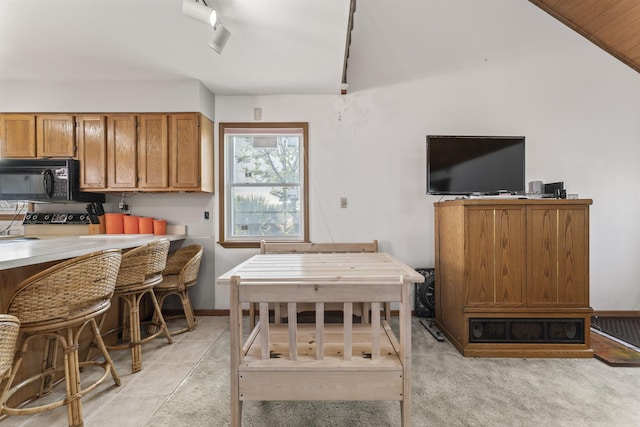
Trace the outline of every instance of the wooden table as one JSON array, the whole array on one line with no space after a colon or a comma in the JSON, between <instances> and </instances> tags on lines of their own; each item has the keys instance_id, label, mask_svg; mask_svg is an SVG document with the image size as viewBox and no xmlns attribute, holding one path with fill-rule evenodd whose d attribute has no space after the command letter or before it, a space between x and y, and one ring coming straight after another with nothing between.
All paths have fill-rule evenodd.
<instances>
[{"instance_id":1,"label":"wooden table","mask_svg":"<svg viewBox=\"0 0 640 427\"><path fill-rule=\"evenodd\" d=\"M383 253L349 253L345 254L270 254L256 255L218 278L218 284L230 284L231 376L231 398L232 426L240 426L243 400L396 400L400 402L402 426L411 425L411 305L409 296L412 283L424 282L423 276L390 255ZM243 342L242 304L259 302L260 320ZM380 318L381 304L396 301L399 305L399 340L386 320ZM344 320L342 324L324 324L324 303L344 303ZM314 324L297 324L297 303L315 303L316 318ZM269 303L287 304L288 324L269 324ZM354 323L352 319L353 303L365 303L371 306L371 323Z\"/></svg>"}]
</instances>

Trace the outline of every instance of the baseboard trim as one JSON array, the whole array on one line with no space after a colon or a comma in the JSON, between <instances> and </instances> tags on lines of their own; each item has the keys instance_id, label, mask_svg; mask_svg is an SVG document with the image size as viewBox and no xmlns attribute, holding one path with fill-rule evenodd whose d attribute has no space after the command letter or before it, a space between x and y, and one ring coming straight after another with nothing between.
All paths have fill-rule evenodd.
<instances>
[{"instance_id":1,"label":"baseboard trim","mask_svg":"<svg viewBox=\"0 0 640 427\"><path fill-rule=\"evenodd\" d=\"M598 317L640 317L640 310L597 310L599 311L594 310L591 316Z\"/></svg>"}]
</instances>

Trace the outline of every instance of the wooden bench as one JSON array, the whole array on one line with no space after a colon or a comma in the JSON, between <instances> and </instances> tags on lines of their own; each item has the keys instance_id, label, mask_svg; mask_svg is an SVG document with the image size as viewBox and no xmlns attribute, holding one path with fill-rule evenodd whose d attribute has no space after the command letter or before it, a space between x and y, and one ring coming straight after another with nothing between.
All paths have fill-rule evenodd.
<instances>
[{"instance_id":1,"label":"wooden bench","mask_svg":"<svg viewBox=\"0 0 640 427\"><path fill-rule=\"evenodd\" d=\"M230 279L231 383L231 426L241 426L242 402L252 400L395 400L400 402L400 413L403 427L411 425L411 308L409 295L412 278L402 275L383 275L378 268L377 275L367 276L366 270L352 275L311 273L308 277L275 275L266 270L263 276L251 264L243 268L256 272L249 279L233 274ZM256 302L259 306L259 320L243 343L242 305ZM381 305L389 302L399 302L399 340L395 335L387 319L380 319ZM341 303L345 314L343 324L324 324L325 306L330 303ZM297 305L313 303L315 307L315 324L297 324ZM353 306L358 303L366 303L371 305L371 323L354 323L352 319ZM287 304L288 324L269 322L269 304ZM318 259L319 268L330 272L332 263L343 264L335 257ZM399 268L385 258L385 268ZM366 266L369 258L357 261ZM315 268L311 261L311 267L305 266L305 271Z\"/></svg>"}]
</instances>

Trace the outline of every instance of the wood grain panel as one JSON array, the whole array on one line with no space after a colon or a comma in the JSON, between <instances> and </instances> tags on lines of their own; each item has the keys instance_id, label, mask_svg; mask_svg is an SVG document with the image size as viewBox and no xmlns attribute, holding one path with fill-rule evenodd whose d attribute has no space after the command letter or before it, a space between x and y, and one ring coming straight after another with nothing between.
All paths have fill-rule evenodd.
<instances>
[{"instance_id":1,"label":"wood grain panel","mask_svg":"<svg viewBox=\"0 0 640 427\"><path fill-rule=\"evenodd\" d=\"M526 266L525 259L526 237L526 215L524 207L515 209L500 209L496 211L495 220L496 226L495 249L495 303L522 305L523 298Z\"/></svg>"},{"instance_id":2,"label":"wood grain panel","mask_svg":"<svg viewBox=\"0 0 640 427\"><path fill-rule=\"evenodd\" d=\"M559 211L558 218L558 252L559 256L558 265L558 302L565 305L570 304L584 305L588 303L588 286L584 286L588 281L588 258L584 256L586 247L588 247L587 236L585 232L587 220L585 209L564 209Z\"/></svg>"},{"instance_id":3,"label":"wood grain panel","mask_svg":"<svg viewBox=\"0 0 640 427\"><path fill-rule=\"evenodd\" d=\"M105 189L107 185L107 161L106 118L102 115L79 115L77 119L78 159L80 162L80 187L83 189Z\"/></svg>"},{"instance_id":4,"label":"wood grain panel","mask_svg":"<svg viewBox=\"0 0 640 427\"><path fill-rule=\"evenodd\" d=\"M494 209L469 209L467 213L465 242L473 242L473 245L466 245L465 252L468 267L465 271L466 292L465 303L471 305L482 303L495 302L494 281L495 274L494 267L494 244L495 234Z\"/></svg>"},{"instance_id":5,"label":"wood grain panel","mask_svg":"<svg viewBox=\"0 0 640 427\"><path fill-rule=\"evenodd\" d=\"M133 189L137 187L137 146L136 115L109 115L107 119L108 131L107 135L108 187L114 189Z\"/></svg>"},{"instance_id":6,"label":"wood grain panel","mask_svg":"<svg viewBox=\"0 0 640 427\"><path fill-rule=\"evenodd\" d=\"M534 264L528 266L527 295L527 302L532 305L551 303L557 301L557 271L558 267L557 258L558 254L557 231L557 210L552 208L531 207L528 211L528 257Z\"/></svg>"},{"instance_id":7,"label":"wood grain panel","mask_svg":"<svg viewBox=\"0 0 640 427\"><path fill-rule=\"evenodd\" d=\"M75 136L75 119L73 115L63 114L50 114L46 115L38 115L36 119L37 123L36 139L37 143L37 157L75 157L76 153Z\"/></svg>"},{"instance_id":8,"label":"wood grain panel","mask_svg":"<svg viewBox=\"0 0 640 427\"><path fill-rule=\"evenodd\" d=\"M31 158L36 157L36 122L35 115L11 114L0 114L0 157L5 158Z\"/></svg>"},{"instance_id":9,"label":"wood grain panel","mask_svg":"<svg viewBox=\"0 0 640 427\"><path fill-rule=\"evenodd\" d=\"M529 0L534 4L585 37L598 46L633 68L640 72L640 3L636 0Z\"/></svg>"},{"instance_id":10,"label":"wood grain panel","mask_svg":"<svg viewBox=\"0 0 640 427\"><path fill-rule=\"evenodd\" d=\"M138 151L139 185L140 188L155 189L167 189L169 182L168 178L169 172L168 116L161 114L141 114L139 117Z\"/></svg>"}]
</instances>

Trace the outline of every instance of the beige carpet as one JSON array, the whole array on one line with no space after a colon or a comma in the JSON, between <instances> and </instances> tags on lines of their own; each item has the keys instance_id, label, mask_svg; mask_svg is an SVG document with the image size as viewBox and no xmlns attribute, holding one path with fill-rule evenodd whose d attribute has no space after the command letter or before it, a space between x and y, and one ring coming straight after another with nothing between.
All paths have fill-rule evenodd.
<instances>
[{"instance_id":1,"label":"beige carpet","mask_svg":"<svg viewBox=\"0 0 640 427\"><path fill-rule=\"evenodd\" d=\"M595 359L506 359L464 358L447 342L437 342L415 319L413 327L413 398L412 426L582 426L607 427L640 425L640 369L611 367ZM177 389L160 407L146 426L229 426L229 334L226 330ZM399 426L399 404L395 402L244 402L243 426Z\"/></svg>"}]
</instances>

